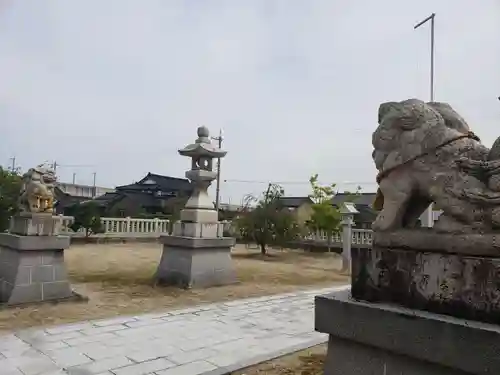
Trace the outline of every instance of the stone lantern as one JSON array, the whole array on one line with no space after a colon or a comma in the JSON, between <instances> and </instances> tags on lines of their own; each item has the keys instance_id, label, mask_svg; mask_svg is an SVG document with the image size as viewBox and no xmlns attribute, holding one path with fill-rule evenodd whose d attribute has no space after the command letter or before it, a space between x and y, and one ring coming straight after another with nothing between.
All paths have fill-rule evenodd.
<instances>
[{"instance_id":1,"label":"stone lantern","mask_svg":"<svg viewBox=\"0 0 500 375\"><path fill-rule=\"evenodd\" d=\"M209 196L207 190L218 174L213 170L213 159L225 157L226 152L213 145L210 139L208 129L202 126L198 128L197 133L198 137L195 142L178 151L179 155L191 157L191 169L186 172L186 177L193 183L193 191L180 215L180 221L174 224L172 236L163 236L159 239L163 245L162 257L156 273L157 283L169 285L177 285L185 288L202 287L232 283L236 281L235 275L233 270L230 252L235 243L235 238L223 236L223 223L218 222L218 215L213 201Z\"/></svg>"},{"instance_id":2,"label":"stone lantern","mask_svg":"<svg viewBox=\"0 0 500 375\"><path fill-rule=\"evenodd\" d=\"M354 204L350 202L345 202L340 209L341 219L340 223L342 228L342 265L341 272L350 274L351 262L352 231L352 227L354 223L354 215L359 213Z\"/></svg>"},{"instance_id":3,"label":"stone lantern","mask_svg":"<svg viewBox=\"0 0 500 375\"><path fill-rule=\"evenodd\" d=\"M181 222L174 224L174 235L198 237L222 237L222 232L223 224L218 222L218 212L216 212L213 201L209 196L207 191L212 182L216 179L217 174L213 169L213 158L223 158L227 152L213 145L209 137L209 130L203 126L197 129L198 139L193 143L178 151L180 155L190 157L191 159L191 170L187 171L185 175L192 182L194 190L185 207L181 212Z\"/></svg>"}]
</instances>

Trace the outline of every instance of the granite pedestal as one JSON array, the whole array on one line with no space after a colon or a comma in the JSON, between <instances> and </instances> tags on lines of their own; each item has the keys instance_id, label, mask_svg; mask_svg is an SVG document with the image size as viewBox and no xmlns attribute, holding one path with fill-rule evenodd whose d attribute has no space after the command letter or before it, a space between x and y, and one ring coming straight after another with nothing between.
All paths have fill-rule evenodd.
<instances>
[{"instance_id":1,"label":"granite pedestal","mask_svg":"<svg viewBox=\"0 0 500 375\"><path fill-rule=\"evenodd\" d=\"M60 218L49 213L40 213L22 212L19 213L11 219L9 233L22 235L25 236L58 236L62 225Z\"/></svg>"},{"instance_id":2,"label":"granite pedestal","mask_svg":"<svg viewBox=\"0 0 500 375\"><path fill-rule=\"evenodd\" d=\"M351 291L316 298L316 330L329 334L328 354L325 366L325 375L379 375L420 375L500 374L500 285L498 276L500 272L499 239L497 234L448 234L426 229L418 230L401 230L393 232L374 232L372 248L352 248Z\"/></svg>"},{"instance_id":3,"label":"granite pedestal","mask_svg":"<svg viewBox=\"0 0 500 375\"><path fill-rule=\"evenodd\" d=\"M329 334L328 350L324 374L329 375L455 375L478 374L500 374L500 326L459 319L444 315L421 311L388 304L357 301L351 298L350 291L343 291L315 298L315 330Z\"/></svg>"},{"instance_id":4,"label":"granite pedestal","mask_svg":"<svg viewBox=\"0 0 500 375\"><path fill-rule=\"evenodd\" d=\"M229 284L237 282L231 259L231 249L235 243L235 239L230 237L210 238L202 238L171 236L161 236L160 241L163 245L163 250L161 259L156 274L156 279L159 284L179 286L183 288L192 288L205 287Z\"/></svg>"},{"instance_id":5,"label":"granite pedestal","mask_svg":"<svg viewBox=\"0 0 500 375\"><path fill-rule=\"evenodd\" d=\"M0 233L0 302L10 305L67 299L73 297L64 262L64 250L70 246L70 238L65 236L26 236L8 233Z\"/></svg>"},{"instance_id":6,"label":"granite pedestal","mask_svg":"<svg viewBox=\"0 0 500 375\"><path fill-rule=\"evenodd\" d=\"M498 277L500 273L500 238L496 239L497 235L489 234L476 234L456 235L435 233L428 231L400 231L391 233L374 233L374 247L364 249L352 248L352 296L357 299L374 302L389 302L412 308L450 315L455 317L500 324L500 285Z\"/></svg>"}]
</instances>

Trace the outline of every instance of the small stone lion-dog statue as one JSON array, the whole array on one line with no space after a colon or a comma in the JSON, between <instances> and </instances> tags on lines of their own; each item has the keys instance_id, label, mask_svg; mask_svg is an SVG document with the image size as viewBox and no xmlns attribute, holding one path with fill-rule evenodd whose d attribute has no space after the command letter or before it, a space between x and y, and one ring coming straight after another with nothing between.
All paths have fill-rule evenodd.
<instances>
[{"instance_id":1,"label":"small stone lion-dog statue","mask_svg":"<svg viewBox=\"0 0 500 375\"><path fill-rule=\"evenodd\" d=\"M23 184L19 200L21 212L36 213L54 213L54 190L57 179L54 170L42 164L36 167L29 169L28 172L23 175Z\"/></svg>"},{"instance_id":2,"label":"small stone lion-dog statue","mask_svg":"<svg viewBox=\"0 0 500 375\"><path fill-rule=\"evenodd\" d=\"M500 230L500 138L496 141L491 150L484 146L471 130L465 120L447 103L428 103L415 99L409 99L404 101L383 103L379 109L379 126L373 134L372 141L374 149L372 157L379 172L377 179L379 189L374 204L374 209L381 210L372 227L377 231L386 231L407 228L415 228L418 219L432 201L443 211L434 227L435 231L448 232L487 232Z\"/></svg>"}]
</instances>

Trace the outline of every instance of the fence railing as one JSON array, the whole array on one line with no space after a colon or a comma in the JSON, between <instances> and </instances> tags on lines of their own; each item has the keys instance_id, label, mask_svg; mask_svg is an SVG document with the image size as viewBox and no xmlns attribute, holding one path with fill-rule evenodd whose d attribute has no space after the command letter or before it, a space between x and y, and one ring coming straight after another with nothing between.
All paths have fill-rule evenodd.
<instances>
[{"instance_id":1,"label":"fence railing","mask_svg":"<svg viewBox=\"0 0 500 375\"><path fill-rule=\"evenodd\" d=\"M170 234L170 221L166 219L116 218L106 217L102 217L101 221L104 232L93 236L102 237L122 237L126 238L143 237L157 238L161 235L166 235ZM360 229L352 228L351 232L352 242L353 245L372 245L372 231L368 229ZM72 231L69 227L73 221L73 217L59 215L62 226L61 232L67 235L80 237L85 235L85 230L81 229L77 232ZM304 236L303 240L319 242L328 242L328 235L324 232L316 232ZM343 240L343 233L335 233L330 240L333 246L342 244ZM231 222L224 222L224 230L230 231L231 227Z\"/></svg>"},{"instance_id":2,"label":"fence railing","mask_svg":"<svg viewBox=\"0 0 500 375\"><path fill-rule=\"evenodd\" d=\"M362 229L352 228L352 244L359 245L372 245L372 230L368 229ZM328 242L328 237L326 233L319 231L321 232L312 233L304 236L304 240L307 240L321 242ZM334 233L331 238L331 244L341 244L343 241L342 237L342 233Z\"/></svg>"},{"instance_id":3,"label":"fence railing","mask_svg":"<svg viewBox=\"0 0 500 375\"><path fill-rule=\"evenodd\" d=\"M103 232L93 236L102 237L128 237L132 238L137 237L149 237L153 238L158 237L161 235L168 235L170 229L169 220L163 219L117 218L102 217L101 221ZM75 232L69 228L75 218L68 216L59 215L62 226L61 233L72 236L85 236L85 229L80 229L79 231Z\"/></svg>"}]
</instances>

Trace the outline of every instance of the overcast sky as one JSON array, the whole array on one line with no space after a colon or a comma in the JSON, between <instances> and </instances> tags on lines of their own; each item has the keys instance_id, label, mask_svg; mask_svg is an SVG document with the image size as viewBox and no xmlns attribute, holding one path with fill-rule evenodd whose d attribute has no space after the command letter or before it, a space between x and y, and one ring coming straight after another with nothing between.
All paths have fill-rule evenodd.
<instances>
[{"instance_id":1,"label":"overcast sky","mask_svg":"<svg viewBox=\"0 0 500 375\"><path fill-rule=\"evenodd\" d=\"M92 173L97 172L97 185L113 186L137 181L148 172L181 177L191 163L176 150L195 140L197 126L206 124L215 136L222 127L228 153L223 162L222 200L238 201L243 194L263 191L265 183L238 182L234 180L305 182L284 185L288 195L308 194L308 176L318 172L321 181L341 183L341 189L354 187L346 182L361 183L365 191L374 191L375 170L371 157L371 135L377 125L377 112L380 102L416 97L429 100L430 24L414 31L412 26L435 11L436 15L436 60L435 99L453 105L489 147L500 132L500 0L427 0L413 1L389 0L75 0L0 1L0 164L7 166L14 155L19 166L27 168L46 160L57 160L60 179L69 182L76 171L76 182L92 184ZM90 167L71 167L67 165L86 165Z\"/></svg>"}]
</instances>

